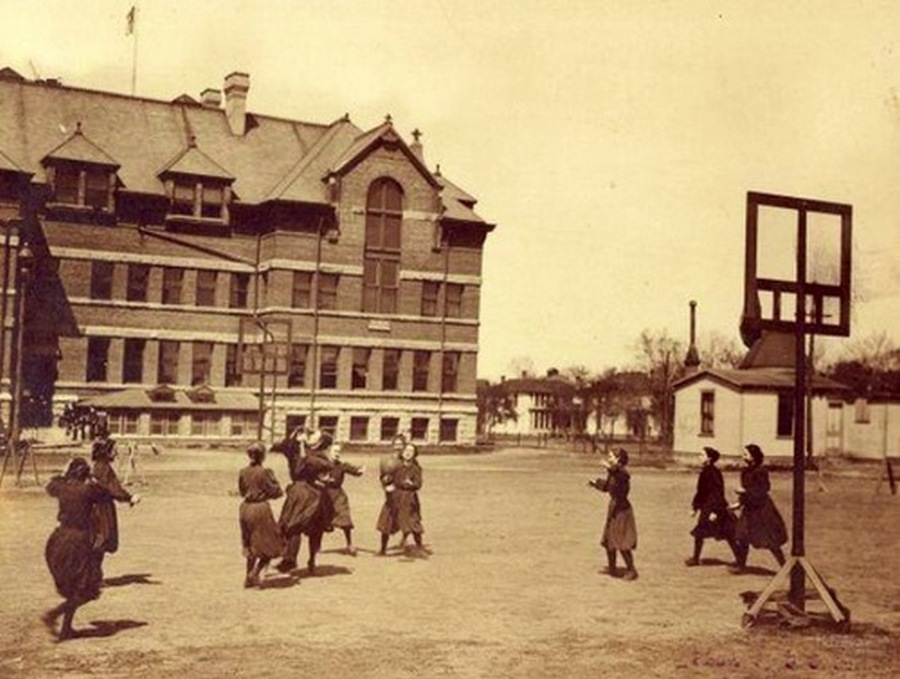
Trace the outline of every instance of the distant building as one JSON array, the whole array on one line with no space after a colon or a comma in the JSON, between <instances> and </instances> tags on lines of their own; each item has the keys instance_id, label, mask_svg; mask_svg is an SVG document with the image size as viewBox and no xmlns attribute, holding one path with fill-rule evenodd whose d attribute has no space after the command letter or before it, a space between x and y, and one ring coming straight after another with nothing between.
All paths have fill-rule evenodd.
<instances>
[{"instance_id":1,"label":"distant building","mask_svg":"<svg viewBox=\"0 0 900 679\"><path fill-rule=\"evenodd\" d=\"M408 145L389 120L364 132L345 116L323 125L252 113L248 109L249 75L232 72L222 88L162 101L64 86L55 81L30 81L8 68L0 70L0 226L6 227L4 279L3 417L8 418L13 342L16 254L22 242L36 255L24 313L23 414L27 426L52 427L68 404L103 409L114 435L201 442L277 437L301 423L330 429L340 440L384 442L403 430L418 442L470 443L475 439L475 390L483 245L493 226L474 213L475 198L426 165L418 131Z\"/></svg>"},{"instance_id":2,"label":"distant building","mask_svg":"<svg viewBox=\"0 0 900 679\"><path fill-rule=\"evenodd\" d=\"M528 436L560 433L569 431L572 424L571 414L575 392L575 384L551 369L545 377L536 377L523 373L519 378L503 379L498 387L506 396L517 417L508 419L494 425L492 430L493 434L520 435Z\"/></svg>"}]
</instances>

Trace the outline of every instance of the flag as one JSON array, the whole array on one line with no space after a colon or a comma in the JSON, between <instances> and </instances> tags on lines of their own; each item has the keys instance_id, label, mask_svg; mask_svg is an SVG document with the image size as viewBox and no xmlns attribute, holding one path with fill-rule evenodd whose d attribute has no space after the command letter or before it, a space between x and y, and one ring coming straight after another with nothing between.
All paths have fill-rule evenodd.
<instances>
[{"instance_id":1,"label":"flag","mask_svg":"<svg viewBox=\"0 0 900 679\"><path fill-rule=\"evenodd\" d=\"M136 16L136 7L132 6L126 16L127 23L126 26L126 35L132 35L134 31L134 28Z\"/></svg>"}]
</instances>

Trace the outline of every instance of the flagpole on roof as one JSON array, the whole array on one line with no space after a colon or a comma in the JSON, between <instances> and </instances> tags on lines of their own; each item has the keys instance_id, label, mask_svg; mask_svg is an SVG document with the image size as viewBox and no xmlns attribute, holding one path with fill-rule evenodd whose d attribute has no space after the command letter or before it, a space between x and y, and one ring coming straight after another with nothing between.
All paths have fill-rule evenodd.
<instances>
[{"instance_id":1,"label":"flagpole on roof","mask_svg":"<svg viewBox=\"0 0 900 679\"><path fill-rule=\"evenodd\" d=\"M126 28L126 35L131 35L133 39L132 72L131 87L131 93L133 97L136 93L137 65L138 39L137 20L138 10L138 6L136 2L131 8L126 16L127 23Z\"/></svg>"}]
</instances>

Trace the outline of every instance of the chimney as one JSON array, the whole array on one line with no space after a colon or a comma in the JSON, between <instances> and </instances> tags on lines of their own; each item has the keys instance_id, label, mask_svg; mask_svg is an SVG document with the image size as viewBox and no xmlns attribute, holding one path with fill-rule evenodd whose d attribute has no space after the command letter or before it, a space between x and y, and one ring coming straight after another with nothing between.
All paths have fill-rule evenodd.
<instances>
[{"instance_id":1,"label":"chimney","mask_svg":"<svg viewBox=\"0 0 900 679\"><path fill-rule=\"evenodd\" d=\"M210 108L220 108L222 101L222 95L221 90L211 88L207 88L200 93L201 104L205 107Z\"/></svg>"},{"instance_id":2,"label":"chimney","mask_svg":"<svg viewBox=\"0 0 900 679\"><path fill-rule=\"evenodd\" d=\"M421 130L415 129L412 133L414 140L410 147L410 151L415 155L418 160L424 164L424 152L422 143L419 141L422 135Z\"/></svg>"},{"instance_id":3,"label":"chimney","mask_svg":"<svg viewBox=\"0 0 900 679\"><path fill-rule=\"evenodd\" d=\"M690 344L686 354L684 363L687 373L694 373L699 369L700 363L698 352L696 346L696 310L697 302L692 300L690 303Z\"/></svg>"},{"instance_id":4,"label":"chimney","mask_svg":"<svg viewBox=\"0 0 900 679\"><path fill-rule=\"evenodd\" d=\"M227 120L232 133L237 136L243 136L246 130L246 100L250 85L248 73L234 72L226 76L224 83L225 108Z\"/></svg>"}]
</instances>

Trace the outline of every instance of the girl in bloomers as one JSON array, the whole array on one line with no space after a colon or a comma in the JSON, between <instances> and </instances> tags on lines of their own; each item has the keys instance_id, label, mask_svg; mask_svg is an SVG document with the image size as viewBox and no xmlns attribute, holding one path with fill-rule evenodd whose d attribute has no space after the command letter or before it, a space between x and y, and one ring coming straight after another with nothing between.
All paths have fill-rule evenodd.
<instances>
[{"instance_id":1,"label":"girl in bloomers","mask_svg":"<svg viewBox=\"0 0 900 679\"><path fill-rule=\"evenodd\" d=\"M607 460L604 464L607 470L606 479L589 480L588 484L599 491L608 493L610 497L607 516L601 542L607 554L608 564L607 573L614 577L621 577L626 580L635 580L638 576L634 564L632 551L637 547L637 532L634 512L628 497L630 490L630 476L626 468L628 463L628 452L621 447L616 451L610 451ZM617 567L617 553L621 553L625 564L625 571L620 573Z\"/></svg>"}]
</instances>

